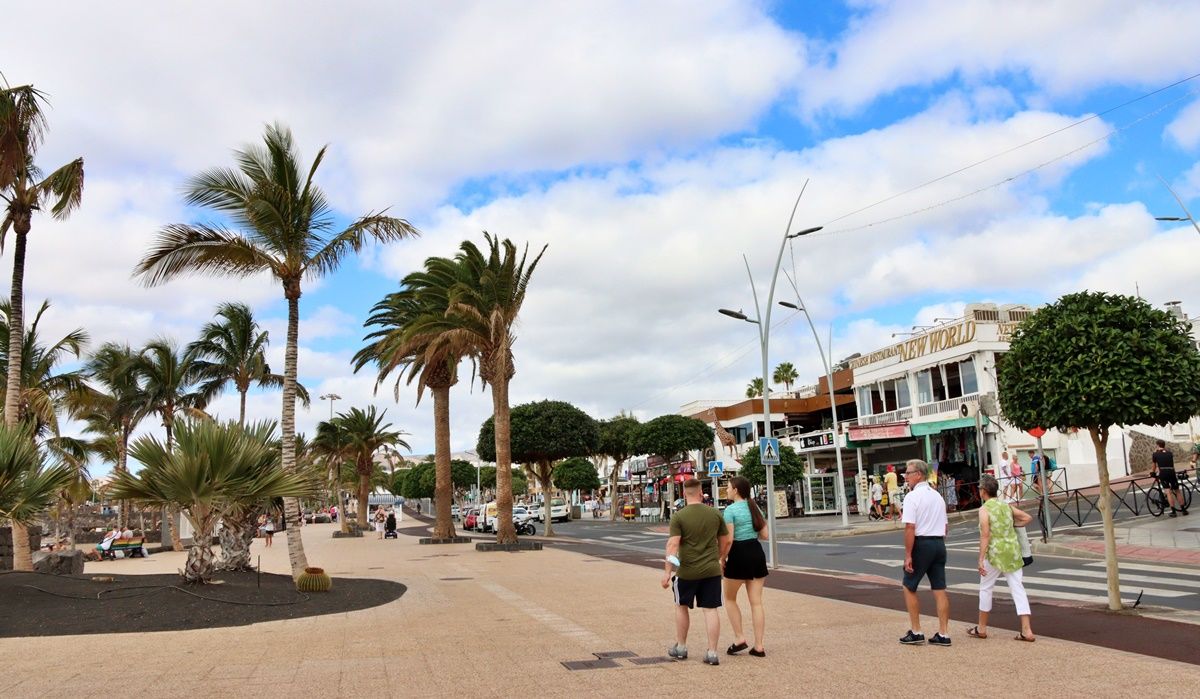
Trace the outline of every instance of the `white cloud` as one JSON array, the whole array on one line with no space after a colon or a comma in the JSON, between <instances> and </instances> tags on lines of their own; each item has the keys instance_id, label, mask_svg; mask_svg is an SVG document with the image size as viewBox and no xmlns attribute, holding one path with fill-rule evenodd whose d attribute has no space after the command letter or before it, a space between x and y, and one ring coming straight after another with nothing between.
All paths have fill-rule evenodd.
<instances>
[{"instance_id":1,"label":"white cloud","mask_svg":"<svg viewBox=\"0 0 1200 699\"><path fill-rule=\"evenodd\" d=\"M1110 85L1154 86L1190 75L1200 63L1200 45L1189 37L1189 28L1200 24L1200 4L1170 0L1149 0L1133 5L1122 0L1095 0L1087 2L1043 2L1036 0L979 0L975 2L949 2L945 0L872 1L857 3L863 8L844 34L826 47L825 55L813 55L814 67L804 73L799 85L801 109L809 113L827 110L838 112L857 111L874 100L907 87L928 87L956 77L968 84L985 83L1005 74L1028 79L1035 87L1051 95L1077 96L1092 88Z\"/></svg>"},{"instance_id":2,"label":"white cloud","mask_svg":"<svg viewBox=\"0 0 1200 699\"><path fill-rule=\"evenodd\" d=\"M1196 101L1181 110L1167 127L1165 131L1168 138L1183 149L1192 150L1200 143L1200 101Z\"/></svg>"}]
</instances>

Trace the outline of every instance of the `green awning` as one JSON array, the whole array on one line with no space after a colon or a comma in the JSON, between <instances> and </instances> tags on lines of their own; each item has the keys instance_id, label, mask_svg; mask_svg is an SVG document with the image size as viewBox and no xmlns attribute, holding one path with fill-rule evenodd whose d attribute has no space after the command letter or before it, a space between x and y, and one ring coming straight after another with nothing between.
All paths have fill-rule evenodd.
<instances>
[{"instance_id":1,"label":"green awning","mask_svg":"<svg viewBox=\"0 0 1200 699\"><path fill-rule=\"evenodd\" d=\"M976 423L974 418L957 418L955 419L922 423L914 423L910 425L911 432L914 437L920 436L937 434L941 432L954 429L969 428L974 428ZM986 416L981 416L981 424L985 425L990 422Z\"/></svg>"}]
</instances>

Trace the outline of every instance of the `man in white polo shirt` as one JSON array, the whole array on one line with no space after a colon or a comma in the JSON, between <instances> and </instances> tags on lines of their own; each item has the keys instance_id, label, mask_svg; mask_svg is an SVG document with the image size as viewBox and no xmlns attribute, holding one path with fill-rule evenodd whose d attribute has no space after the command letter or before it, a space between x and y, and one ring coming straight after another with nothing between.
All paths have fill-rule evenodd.
<instances>
[{"instance_id":1,"label":"man in white polo shirt","mask_svg":"<svg viewBox=\"0 0 1200 699\"><path fill-rule=\"evenodd\" d=\"M907 462L904 477L910 492L903 499L902 521L905 525L905 555L903 585L905 602L910 619L910 631L899 640L903 644L923 644L926 639L921 630L919 598L916 593L919 584L924 577L928 576L936 603L940 631L928 639L931 645L950 646L951 641L948 635L949 609L945 574L946 556L945 539L948 529L945 502L937 491L930 487L928 480L930 468L924 461L914 459Z\"/></svg>"}]
</instances>

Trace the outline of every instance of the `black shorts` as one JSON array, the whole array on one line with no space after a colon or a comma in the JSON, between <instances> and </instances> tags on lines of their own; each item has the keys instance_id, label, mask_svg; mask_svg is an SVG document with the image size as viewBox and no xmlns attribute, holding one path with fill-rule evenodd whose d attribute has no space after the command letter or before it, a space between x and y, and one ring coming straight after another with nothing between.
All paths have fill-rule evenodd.
<instances>
[{"instance_id":1,"label":"black shorts","mask_svg":"<svg viewBox=\"0 0 1200 699\"><path fill-rule=\"evenodd\" d=\"M1178 490L1179 486L1179 482L1175 470L1167 470L1163 469L1158 472L1158 477L1162 488L1172 490Z\"/></svg>"},{"instance_id":2,"label":"black shorts","mask_svg":"<svg viewBox=\"0 0 1200 699\"><path fill-rule=\"evenodd\" d=\"M724 578L734 580L749 580L765 578L768 574L768 570L764 551L758 539L749 539L738 541L734 541L728 554L724 572Z\"/></svg>"},{"instance_id":3,"label":"black shorts","mask_svg":"<svg viewBox=\"0 0 1200 699\"><path fill-rule=\"evenodd\" d=\"M706 578L693 580L686 580L672 577L672 587L676 604L692 608L720 608L722 604L722 579L720 575Z\"/></svg>"},{"instance_id":4,"label":"black shorts","mask_svg":"<svg viewBox=\"0 0 1200 699\"><path fill-rule=\"evenodd\" d=\"M912 553L913 569L911 573L906 571L903 578L903 584L910 592L915 592L922 579L928 576L931 590L946 590L945 568L947 559L944 537L916 537Z\"/></svg>"}]
</instances>

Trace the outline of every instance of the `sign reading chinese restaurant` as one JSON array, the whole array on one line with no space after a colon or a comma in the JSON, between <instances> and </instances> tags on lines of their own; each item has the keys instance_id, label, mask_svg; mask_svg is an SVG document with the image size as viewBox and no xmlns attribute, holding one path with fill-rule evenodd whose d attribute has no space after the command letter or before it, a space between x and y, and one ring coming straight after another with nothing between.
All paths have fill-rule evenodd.
<instances>
[{"instance_id":1,"label":"sign reading chinese restaurant","mask_svg":"<svg viewBox=\"0 0 1200 699\"><path fill-rule=\"evenodd\" d=\"M909 422L863 426L853 426L849 428L849 440L857 442L907 438L912 436Z\"/></svg>"},{"instance_id":2,"label":"sign reading chinese restaurant","mask_svg":"<svg viewBox=\"0 0 1200 699\"><path fill-rule=\"evenodd\" d=\"M832 448L835 443L833 431L822 431L801 435L793 439L793 443L796 444L796 451L801 453L811 451Z\"/></svg>"}]
</instances>

